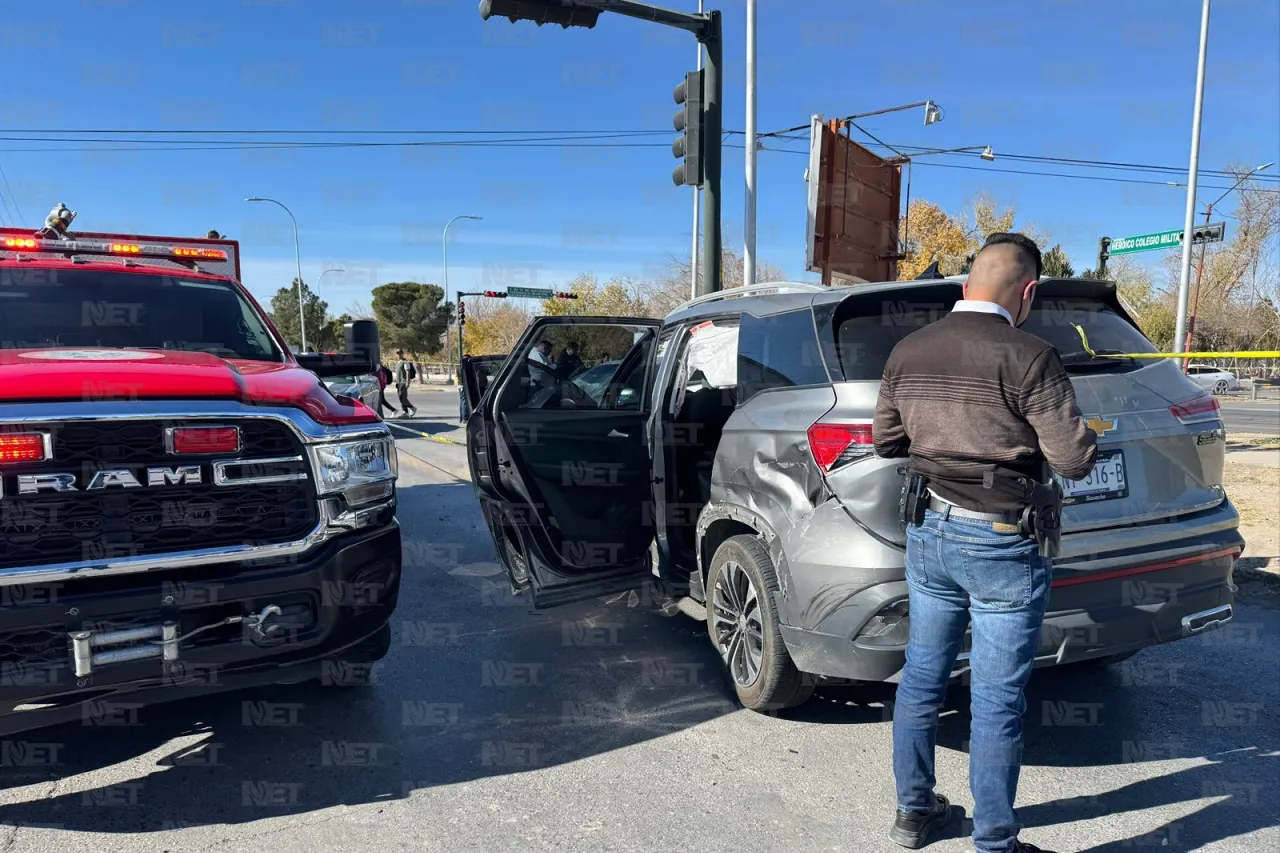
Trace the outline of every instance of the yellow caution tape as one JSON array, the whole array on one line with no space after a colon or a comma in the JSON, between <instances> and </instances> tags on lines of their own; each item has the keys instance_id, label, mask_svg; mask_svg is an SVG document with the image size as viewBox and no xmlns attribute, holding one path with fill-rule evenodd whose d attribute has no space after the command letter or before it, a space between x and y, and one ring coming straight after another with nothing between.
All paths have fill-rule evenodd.
<instances>
[{"instance_id":1,"label":"yellow caution tape","mask_svg":"<svg viewBox=\"0 0 1280 853\"><path fill-rule=\"evenodd\" d=\"M1266 351L1201 352L1155 353L1107 353L1100 355L1096 353L1091 349L1085 332L1082 327L1076 324L1072 324L1080 338L1085 352L1093 358L1154 359L1175 358L1202 358L1263 359L1280 358L1280 350Z\"/></svg>"}]
</instances>

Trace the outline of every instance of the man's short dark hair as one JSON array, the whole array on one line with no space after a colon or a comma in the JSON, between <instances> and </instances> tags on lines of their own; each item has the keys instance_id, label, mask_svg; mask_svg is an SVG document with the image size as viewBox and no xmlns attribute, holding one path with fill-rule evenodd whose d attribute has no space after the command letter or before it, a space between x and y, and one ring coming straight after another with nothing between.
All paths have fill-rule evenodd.
<instances>
[{"instance_id":1,"label":"man's short dark hair","mask_svg":"<svg viewBox=\"0 0 1280 853\"><path fill-rule=\"evenodd\" d=\"M999 244L1011 244L1020 248L1030 261L1034 262L1035 276L1037 280L1043 275L1043 268L1041 252L1035 241L1021 233L997 232L988 236L983 248Z\"/></svg>"},{"instance_id":2,"label":"man's short dark hair","mask_svg":"<svg viewBox=\"0 0 1280 853\"><path fill-rule=\"evenodd\" d=\"M569 341L566 345L566 350L576 350L579 348L579 344L575 341Z\"/></svg>"}]
</instances>

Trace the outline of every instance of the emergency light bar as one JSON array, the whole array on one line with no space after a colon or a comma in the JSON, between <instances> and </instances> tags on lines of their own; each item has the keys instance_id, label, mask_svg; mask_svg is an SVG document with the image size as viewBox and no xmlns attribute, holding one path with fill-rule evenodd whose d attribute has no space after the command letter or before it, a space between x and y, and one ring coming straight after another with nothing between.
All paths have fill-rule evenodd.
<instances>
[{"instance_id":1,"label":"emergency light bar","mask_svg":"<svg viewBox=\"0 0 1280 853\"><path fill-rule=\"evenodd\" d=\"M189 260L211 260L226 261L229 253L220 249L180 247L131 243L85 240L62 240L26 237L5 237L0 245L7 249L71 255L91 254Z\"/></svg>"}]
</instances>

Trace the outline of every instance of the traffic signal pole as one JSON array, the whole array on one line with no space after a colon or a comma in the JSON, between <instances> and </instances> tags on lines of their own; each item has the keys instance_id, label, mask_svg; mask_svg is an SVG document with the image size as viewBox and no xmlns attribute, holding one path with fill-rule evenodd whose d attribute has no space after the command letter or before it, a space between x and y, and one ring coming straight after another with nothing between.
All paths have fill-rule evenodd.
<instances>
[{"instance_id":1,"label":"traffic signal pole","mask_svg":"<svg viewBox=\"0 0 1280 853\"><path fill-rule=\"evenodd\" d=\"M702 250L698 259L703 275L690 274L695 278L698 296L722 290L721 261L721 170L723 75L722 16L718 10L697 14L668 9L632 0L480 0L479 11L482 19L502 17L514 22L521 20L530 21L540 26L549 23L567 27L594 28L601 12L611 12L692 32L705 48L707 60L704 79L702 141L700 156L706 205Z\"/></svg>"},{"instance_id":2,"label":"traffic signal pole","mask_svg":"<svg viewBox=\"0 0 1280 853\"><path fill-rule=\"evenodd\" d=\"M697 281L697 291L699 296L722 290L721 181L723 62L721 12L713 9L708 15L707 29L700 39L706 47L707 58L704 80L704 105L705 115L703 141L703 157L705 181L703 188L706 213L704 227L703 248L699 258L702 269Z\"/></svg>"}]
</instances>

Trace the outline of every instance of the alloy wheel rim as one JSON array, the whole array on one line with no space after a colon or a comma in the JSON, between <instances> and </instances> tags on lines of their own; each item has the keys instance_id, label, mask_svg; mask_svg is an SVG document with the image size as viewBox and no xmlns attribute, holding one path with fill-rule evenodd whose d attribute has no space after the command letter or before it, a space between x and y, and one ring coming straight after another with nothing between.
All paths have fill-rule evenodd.
<instances>
[{"instance_id":1,"label":"alloy wheel rim","mask_svg":"<svg viewBox=\"0 0 1280 853\"><path fill-rule=\"evenodd\" d=\"M732 560L726 562L718 576L712 598L712 622L716 646L736 684L749 688L759 678L763 657L763 625L759 597L750 577L740 563Z\"/></svg>"}]
</instances>

